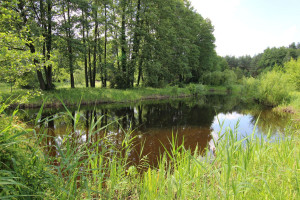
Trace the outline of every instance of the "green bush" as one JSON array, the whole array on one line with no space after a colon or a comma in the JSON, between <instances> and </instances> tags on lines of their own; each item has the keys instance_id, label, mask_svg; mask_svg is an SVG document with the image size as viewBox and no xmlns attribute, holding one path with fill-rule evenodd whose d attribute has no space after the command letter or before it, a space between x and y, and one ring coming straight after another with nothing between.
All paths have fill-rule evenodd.
<instances>
[{"instance_id":1,"label":"green bush","mask_svg":"<svg viewBox=\"0 0 300 200\"><path fill-rule=\"evenodd\" d=\"M220 71L208 72L203 75L203 83L209 85L213 85L217 86L222 85L231 85L236 83L237 81L237 77L234 71L232 70L227 69L222 72Z\"/></svg>"},{"instance_id":2,"label":"green bush","mask_svg":"<svg viewBox=\"0 0 300 200\"><path fill-rule=\"evenodd\" d=\"M285 62L284 68L286 71L287 77L289 81L293 84L294 84L298 91L300 91L300 59L296 60L292 59L292 60L286 63Z\"/></svg>"},{"instance_id":3,"label":"green bush","mask_svg":"<svg viewBox=\"0 0 300 200\"><path fill-rule=\"evenodd\" d=\"M172 95L177 96L178 96L179 90L178 86L176 85L172 87L171 91Z\"/></svg>"},{"instance_id":4,"label":"green bush","mask_svg":"<svg viewBox=\"0 0 300 200\"><path fill-rule=\"evenodd\" d=\"M262 101L270 105L278 105L285 102L290 100L290 92L294 90L294 86L289 81L286 74L282 73L283 72L275 71L274 70L262 75L259 80L259 85L258 89L259 97Z\"/></svg>"},{"instance_id":5,"label":"green bush","mask_svg":"<svg viewBox=\"0 0 300 200\"><path fill-rule=\"evenodd\" d=\"M222 75L223 77L223 85L232 85L236 83L237 81L237 77L233 70L229 70L228 69L224 70L224 71Z\"/></svg>"},{"instance_id":6,"label":"green bush","mask_svg":"<svg viewBox=\"0 0 300 200\"><path fill-rule=\"evenodd\" d=\"M188 89L192 95L197 96L202 95L205 90L205 89L204 85L200 84L194 85L196 84L190 84L188 87Z\"/></svg>"},{"instance_id":7,"label":"green bush","mask_svg":"<svg viewBox=\"0 0 300 200\"><path fill-rule=\"evenodd\" d=\"M289 102L290 98L290 93L295 89L294 84L289 81L288 76L288 75L280 71L276 70L272 70L261 75L258 79L250 78L244 79L244 92L246 96L254 98L267 105L274 106L287 102Z\"/></svg>"},{"instance_id":8,"label":"green bush","mask_svg":"<svg viewBox=\"0 0 300 200\"><path fill-rule=\"evenodd\" d=\"M221 85L223 81L222 78L223 80L223 75L221 71L214 71L216 72L212 72L211 75L211 84L214 85Z\"/></svg>"},{"instance_id":9,"label":"green bush","mask_svg":"<svg viewBox=\"0 0 300 200\"><path fill-rule=\"evenodd\" d=\"M249 98L258 98L258 94L257 92L259 81L256 79L252 77L246 78L244 76L242 84L243 86L243 90L244 96L248 97Z\"/></svg>"}]
</instances>

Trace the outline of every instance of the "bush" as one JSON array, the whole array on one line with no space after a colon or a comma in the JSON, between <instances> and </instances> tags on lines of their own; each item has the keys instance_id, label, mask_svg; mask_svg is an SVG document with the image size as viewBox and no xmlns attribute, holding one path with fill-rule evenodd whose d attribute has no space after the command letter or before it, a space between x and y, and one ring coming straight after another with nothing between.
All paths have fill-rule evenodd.
<instances>
[{"instance_id":1,"label":"bush","mask_svg":"<svg viewBox=\"0 0 300 200\"><path fill-rule=\"evenodd\" d=\"M281 104L286 102L290 100L290 94L294 89L294 84L291 83L288 78L286 74L280 71L276 70L272 70L261 75L258 79L250 78L244 79L244 92L246 96L254 98L267 105L273 106Z\"/></svg>"},{"instance_id":2,"label":"bush","mask_svg":"<svg viewBox=\"0 0 300 200\"><path fill-rule=\"evenodd\" d=\"M171 90L172 95L177 96L178 96L179 90L178 86L176 85L177 86L173 86Z\"/></svg>"},{"instance_id":3,"label":"bush","mask_svg":"<svg viewBox=\"0 0 300 200\"><path fill-rule=\"evenodd\" d=\"M243 87L243 91L244 95L245 96L249 98L258 98L258 94L257 92L259 81L256 79L252 77L248 78L245 78L244 76L243 80L243 84L242 82Z\"/></svg>"},{"instance_id":4,"label":"bush","mask_svg":"<svg viewBox=\"0 0 300 200\"><path fill-rule=\"evenodd\" d=\"M188 87L189 90L192 95L197 96L203 94L203 93L205 90L205 89L204 85L200 84L194 85L196 84L190 84Z\"/></svg>"},{"instance_id":5,"label":"bush","mask_svg":"<svg viewBox=\"0 0 300 200\"><path fill-rule=\"evenodd\" d=\"M265 103L273 106L278 105L285 102L285 101L289 101L290 97L290 92L294 90L294 86L289 81L286 74L283 73L278 71L273 70L262 75L259 80L259 85L258 89L259 99L260 99Z\"/></svg>"},{"instance_id":6,"label":"bush","mask_svg":"<svg viewBox=\"0 0 300 200\"><path fill-rule=\"evenodd\" d=\"M223 84L228 86L229 85L235 84L237 81L237 77L235 73L234 72L234 71L226 69L226 71L225 69L222 75L223 75Z\"/></svg>"},{"instance_id":7,"label":"bush","mask_svg":"<svg viewBox=\"0 0 300 200\"><path fill-rule=\"evenodd\" d=\"M221 71L214 71L216 72L212 72L211 75L211 84L214 85L221 85L223 81L222 78L223 80L223 75Z\"/></svg>"},{"instance_id":8,"label":"bush","mask_svg":"<svg viewBox=\"0 0 300 200\"><path fill-rule=\"evenodd\" d=\"M203 75L203 82L204 84L220 86L218 85L231 85L237 82L237 77L233 70L229 70L227 69L222 72L220 71L208 72Z\"/></svg>"},{"instance_id":9,"label":"bush","mask_svg":"<svg viewBox=\"0 0 300 200\"><path fill-rule=\"evenodd\" d=\"M299 91L300 91L300 59L296 60L292 59L292 60L286 63L285 62L284 68L286 71L287 77L289 81L293 84L295 84L296 89Z\"/></svg>"}]
</instances>

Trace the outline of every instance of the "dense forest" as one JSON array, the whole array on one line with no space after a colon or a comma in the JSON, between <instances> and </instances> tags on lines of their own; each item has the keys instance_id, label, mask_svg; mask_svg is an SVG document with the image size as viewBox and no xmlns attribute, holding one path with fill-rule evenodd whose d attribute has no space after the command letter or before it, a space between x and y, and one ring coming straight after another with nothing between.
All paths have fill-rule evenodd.
<instances>
[{"instance_id":1,"label":"dense forest","mask_svg":"<svg viewBox=\"0 0 300 200\"><path fill-rule=\"evenodd\" d=\"M219 58L216 54L214 43L215 39L213 33L214 29L210 21L194 11L188 0L154 0L150 1L142 0L65 0L61 1L41 0L21 0L17 1L1 1L1 18L1 78L30 88L37 84L43 90L50 90L54 88L54 82L67 81L73 89L76 82L81 82L88 87L95 87L97 81L101 82L101 87L107 87L109 82L110 87L123 88L129 88L141 85L159 87L172 83L198 82L200 78L207 71L212 71Z\"/></svg>"},{"instance_id":2,"label":"dense forest","mask_svg":"<svg viewBox=\"0 0 300 200\"><path fill-rule=\"evenodd\" d=\"M251 76L255 77L263 72L268 71L272 69L276 66L283 67L285 63L293 59L297 59L300 55L300 43L297 44L293 43L287 47L283 47L275 48L277 47L269 48L265 49L263 53L258 54L252 57L248 55L239 57L231 56L226 56L225 58L228 64L229 68L234 70L239 77L243 75L247 76Z\"/></svg>"},{"instance_id":3,"label":"dense forest","mask_svg":"<svg viewBox=\"0 0 300 200\"><path fill-rule=\"evenodd\" d=\"M289 47L269 48L262 53L255 56L244 56L237 58L233 56L222 57L217 55L215 47L214 27L209 19L205 19L195 11L188 0L83 0L18 0L0 2L0 17L0 79L13 85L29 88L39 88L43 90L50 90L55 88L55 82L61 82L68 83L72 89L77 85L84 85L88 87L96 87L96 82L99 87L119 88L124 89L139 86L163 87L167 85L182 85L188 83L200 83L208 85L228 85L233 84L245 77L256 76L265 71L272 69L275 65L282 66L284 62L297 58L300 54L300 44L292 43Z\"/></svg>"}]
</instances>

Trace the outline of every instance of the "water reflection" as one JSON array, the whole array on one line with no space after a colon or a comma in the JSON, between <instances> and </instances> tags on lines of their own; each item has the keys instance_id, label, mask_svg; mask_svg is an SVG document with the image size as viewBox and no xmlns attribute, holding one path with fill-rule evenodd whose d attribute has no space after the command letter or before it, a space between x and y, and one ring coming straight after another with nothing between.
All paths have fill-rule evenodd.
<instances>
[{"instance_id":1,"label":"water reflection","mask_svg":"<svg viewBox=\"0 0 300 200\"><path fill-rule=\"evenodd\" d=\"M89 142L92 144L100 140L105 135L109 136L113 144L120 147L127 132L132 131L132 136L136 136L134 150L129 154L129 159L138 164L140 157L139 152L143 149L142 157L146 155L151 165L155 165L158 157L164 151L163 144L168 150L172 134L177 135L180 145L184 139L184 146L193 150L198 146L201 152L212 143L212 133L216 133L220 130L219 121L224 122L224 127L234 127L239 120L239 131L243 136L252 133L253 127L259 115L261 120L258 122L257 134L267 134L270 127L274 128L273 134L283 131L288 118L276 115L269 110L262 109L254 105L243 105L237 96L213 96L209 96L199 99L191 99L156 102L144 102L136 104L120 105L110 105L94 107L83 107L80 111L72 110L72 116L64 115L62 110L44 110L41 120L55 116L54 120L48 121L46 125L48 136L46 142L47 150L51 156L55 157L57 153L55 146L59 141L64 139L69 132L74 132L77 143ZM33 110L29 110L23 117L24 120L34 119L38 112ZM106 128L92 134L88 130L97 130L102 127ZM75 123L78 116L79 121ZM100 122L95 125L96 121Z\"/></svg>"}]
</instances>

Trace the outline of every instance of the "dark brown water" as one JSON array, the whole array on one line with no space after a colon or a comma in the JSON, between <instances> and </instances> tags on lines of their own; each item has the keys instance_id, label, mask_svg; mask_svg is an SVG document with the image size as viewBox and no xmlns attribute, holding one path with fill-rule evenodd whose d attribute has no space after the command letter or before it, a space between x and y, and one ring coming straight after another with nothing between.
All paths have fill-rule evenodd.
<instances>
[{"instance_id":1,"label":"dark brown water","mask_svg":"<svg viewBox=\"0 0 300 200\"><path fill-rule=\"evenodd\" d=\"M206 147L211 148L213 145L212 138L216 136L221 129L219 122L223 122L223 128L228 127L234 129L237 123L239 124L238 129L240 137L252 134L256 120L260 116L257 128L255 129L256 135L265 135L270 131L274 137L281 132L283 132L285 127L289 120L287 116L280 116L269 110L253 104L243 104L238 97L232 96L213 95L204 97L197 99L172 100L165 101L143 102L128 104L115 104L90 107L83 107L79 109L70 109L70 116L67 115L64 109L58 110L52 109L44 110L40 120L40 125L44 124L49 129L47 134L51 136L45 143L52 156L56 156L58 153L55 149L55 144L60 143L66 136L70 132L75 132L76 142L81 143L87 142L94 143L100 140L105 135L110 137L111 142L117 145L121 145L124 138L130 131L132 136L136 136L134 143L134 151L131 151L129 157L131 161L138 163L140 157L139 152L143 149L143 156L147 155L150 164L155 165L157 158L164 150L163 145L166 149L170 148L170 142L172 135L177 137L179 145L184 141L185 148L193 150L198 146L200 151L204 151ZM23 120L28 121L36 118L38 110L26 110L22 116ZM89 135L91 128L96 121L98 121L97 125L92 130L96 130L102 127L107 127L102 130ZM69 116L79 119L77 123ZM42 122L45 118L49 119L47 123Z\"/></svg>"}]
</instances>

